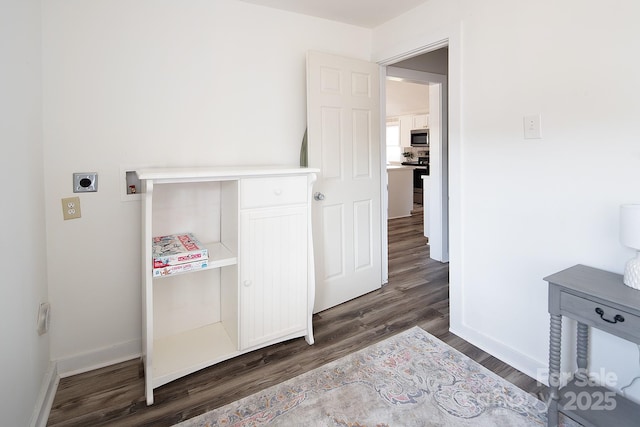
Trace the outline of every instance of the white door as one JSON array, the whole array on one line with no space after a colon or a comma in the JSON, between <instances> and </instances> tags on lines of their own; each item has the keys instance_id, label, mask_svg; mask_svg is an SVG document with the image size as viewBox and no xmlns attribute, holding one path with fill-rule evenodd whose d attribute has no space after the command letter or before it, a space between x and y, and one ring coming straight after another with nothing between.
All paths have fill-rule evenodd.
<instances>
[{"instance_id":1,"label":"white door","mask_svg":"<svg viewBox=\"0 0 640 427\"><path fill-rule=\"evenodd\" d=\"M309 167L321 169L313 192L320 195L313 203L314 248L316 264L316 294L314 312L318 312L379 288L382 282L381 249L381 187L379 66L373 63L316 52L309 52L307 56L307 95L308 151Z\"/></svg>"}]
</instances>

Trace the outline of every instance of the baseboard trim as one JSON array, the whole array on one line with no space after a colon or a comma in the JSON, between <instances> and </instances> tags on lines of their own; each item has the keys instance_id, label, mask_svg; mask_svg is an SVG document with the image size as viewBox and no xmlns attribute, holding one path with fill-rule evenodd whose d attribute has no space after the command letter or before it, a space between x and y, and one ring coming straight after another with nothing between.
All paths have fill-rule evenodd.
<instances>
[{"instance_id":1,"label":"baseboard trim","mask_svg":"<svg viewBox=\"0 0 640 427\"><path fill-rule=\"evenodd\" d=\"M57 365L57 369L61 378L63 378L108 366L125 361L137 358L141 356L141 340L139 339L122 343L73 356L56 360Z\"/></svg>"},{"instance_id":2,"label":"baseboard trim","mask_svg":"<svg viewBox=\"0 0 640 427\"><path fill-rule=\"evenodd\" d=\"M532 378L543 383L547 383L546 373L548 372L547 367L547 362L536 360L517 351L512 348L473 329L463 325L450 325L450 332L460 337L484 351Z\"/></svg>"},{"instance_id":3,"label":"baseboard trim","mask_svg":"<svg viewBox=\"0 0 640 427\"><path fill-rule=\"evenodd\" d=\"M47 423L57 389L60 379L57 369L57 364L54 362L50 362L47 370L43 378L41 388L30 424L30 427L45 427Z\"/></svg>"}]
</instances>

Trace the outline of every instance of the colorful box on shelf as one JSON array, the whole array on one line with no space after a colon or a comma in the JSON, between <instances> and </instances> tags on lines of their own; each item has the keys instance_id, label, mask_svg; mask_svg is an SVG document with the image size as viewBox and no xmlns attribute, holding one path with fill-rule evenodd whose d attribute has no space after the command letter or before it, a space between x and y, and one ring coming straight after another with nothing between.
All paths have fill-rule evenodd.
<instances>
[{"instance_id":1,"label":"colorful box on shelf","mask_svg":"<svg viewBox=\"0 0 640 427\"><path fill-rule=\"evenodd\" d=\"M208 261L208 251L200 241L191 233L180 233L164 236L153 237L152 251L153 259L153 268L156 269L188 263ZM156 275L154 270L154 277Z\"/></svg>"},{"instance_id":2,"label":"colorful box on shelf","mask_svg":"<svg viewBox=\"0 0 640 427\"><path fill-rule=\"evenodd\" d=\"M153 277L159 277L172 275L191 271L195 271L207 268L208 266L208 260L202 260L200 261L188 262L183 264L169 265L164 267L158 268L153 268Z\"/></svg>"}]
</instances>

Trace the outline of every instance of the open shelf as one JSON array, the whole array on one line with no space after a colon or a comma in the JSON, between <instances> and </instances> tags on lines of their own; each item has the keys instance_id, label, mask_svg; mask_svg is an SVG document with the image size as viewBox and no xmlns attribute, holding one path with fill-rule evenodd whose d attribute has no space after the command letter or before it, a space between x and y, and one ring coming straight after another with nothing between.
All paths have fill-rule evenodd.
<instances>
[{"instance_id":1,"label":"open shelf","mask_svg":"<svg viewBox=\"0 0 640 427\"><path fill-rule=\"evenodd\" d=\"M586 427L595 426L601 426L632 427L637 426L640 418L640 405L625 398L603 387L595 385L578 384L573 380L560 390L559 411L565 414ZM603 398L609 396L611 398Z\"/></svg>"},{"instance_id":2,"label":"open shelf","mask_svg":"<svg viewBox=\"0 0 640 427\"><path fill-rule=\"evenodd\" d=\"M237 345L233 343L221 322L219 322L170 336L154 340L153 373L153 388L157 387L216 363L232 358L241 353L237 349Z\"/></svg>"},{"instance_id":3,"label":"open shelf","mask_svg":"<svg viewBox=\"0 0 640 427\"><path fill-rule=\"evenodd\" d=\"M237 255L233 254L222 242L215 242L203 244L208 250L208 254L207 267L203 268L199 268L182 272L178 272L167 275L154 276L154 279L160 279L168 277L174 277L178 275L198 272L237 264Z\"/></svg>"},{"instance_id":4,"label":"open shelf","mask_svg":"<svg viewBox=\"0 0 640 427\"><path fill-rule=\"evenodd\" d=\"M208 268L217 268L237 264L237 256L230 251L223 243L217 242L213 243L205 244L208 250L209 254L208 264Z\"/></svg>"}]
</instances>

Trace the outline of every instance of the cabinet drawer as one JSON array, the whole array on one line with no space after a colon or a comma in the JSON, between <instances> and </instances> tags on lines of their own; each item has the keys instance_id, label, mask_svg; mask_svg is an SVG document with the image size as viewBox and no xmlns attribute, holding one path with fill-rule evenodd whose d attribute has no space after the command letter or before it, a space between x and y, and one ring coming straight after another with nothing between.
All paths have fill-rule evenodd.
<instances>
[{"instance_id":1,"label":"cabinet drawer","mask_svg":"<svg viewBox=\"0 0 640 427\"><path fill-rule=\"evenodd\" d=\"M307 203L307 176L292 176L287 177L249 178L241 180L241 187L240 204L241 208L249 208Z\"/></svg>"},{"instance_id":2,"label":"cabinet drawer","mask_svg":"<svg viewBox=\"0 0 640 427\"><path fill-rule=\"evenodd\" d=\"M640 318L635 315L610 306L577 296L568 293L562 292L560 297L562 310L571 314L571 317L581 322L605 331L609 331L617 335L637 342L640 338Z\"/></svg>"}]
</instances>

